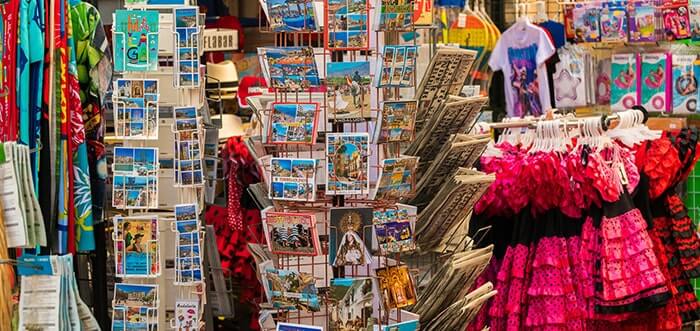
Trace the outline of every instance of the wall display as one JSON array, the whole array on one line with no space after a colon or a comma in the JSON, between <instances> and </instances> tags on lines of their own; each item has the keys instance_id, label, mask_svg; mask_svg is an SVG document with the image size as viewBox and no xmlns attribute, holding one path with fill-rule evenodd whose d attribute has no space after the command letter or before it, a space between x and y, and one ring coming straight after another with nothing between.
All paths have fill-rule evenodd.
<instances>
[{"instance_id":1,"label":"wall display","mask_svg":"<svg viewBox=\"0 0 700 331\"><path fill-rule=\"evenodd\" d=\"M112 305L112 331L141 330L156 330L158 325L158 285L115 283L114 298Z\"/></svg>"},{"instance_id":2,"label":"wall display","mask_svg":"<svg viewBox=\"0 0 700 331\"><path fill-rule=\"evenodd\" d=\"M666 2L661 10L663 18L663 24L666 40L671 41L689 38L691 35L691 27L687 3L670 3Z\"/></svg>"},{"instance_id":3,"label":"wall display","mask_svg":"<svg viewBox=\"0 0 700 331\"><path fill-rule=\"evenodd\" d=\"M395 266L376 269L379 287L385 307L393 309L394 308L402 308L416 304L416 292L407 266L403 265L401 266Z\"/></svg>"},{"instance_id":4,"label":"wall display","mask_svg":"<svg viewBox=\"0 0 700 331\"><path fill-rule=\"evenodd\" d=\"M314 201L316 194L316 186L315 182L316 170L316 159L311 159L272 158L270 162L271 176L269 194L270 199L298 201Z\"/></svg>"},{"instance_id":5,"label":"wall display","mask_svg":"<svg viewBox=\"0 0 700 331\"><path fill-rule=\"evenodd\" d=\"M410 198L415 192L415 174L418 161L418 157L402 157L382 160L382 165L375 193L372 199L381 201L386 200L397 200L403 198Z\"/></svg>"},{"instance_id":6,"label":"wall display","mask_svg":"<svg viewBox=\"0 0 700 331\"><path fill-rule=\"evenodd\" d=\"M628 40L627 29L627 11L625 6L620 4L609 3L600 10L600 19L601 41L606 42L625 42Z\"/></svg>"},{"instance_id":7,"label":"wall display","mask_svg":"<svg viewBox=\"0 0 700 331\"><path fill-rule=\"evenodd\" d=\"M288 323L278 323L276 327L276 331L323 331L323 327L314 326Z\"/></svg>"},{"instance_id":8,"label":"wall display","mask_svg":"<svg viewBox=\"0 0 700 331\"><path fill-rule=\"evenodd\" d=\"M371 81L370 70L370 63L367 61L359 61L357 62L332 62L327 64L326 69L326 81L328 88L328 102L330 110L327 115L329 121L346 122L363 121L371 118L370 97L370 85Z\"/></svg>"},{"instance_id":9,"label":"wall display","mask_svg":"<svg viewBox=\"0 0 700 331\"><path fill-rule=\"evenodd\" d=\"M121 209L135 209L158 208L158 148L118 147L114 147L114 162L112 166L113 176L113 182L112 203L113 207Z\"/></svg>"},{"instance_id":10,"label":"wall display","mask_svg":"<svg viewBox=\"0 0 700 331\"><path fill-rule=\"evenodd\" d=\"M340 195L369 193L369 164L368 159L369 149L368 145L370 136L366 133L328 133L326 137L327 165L326 188L326 195Z\"/></svg>"},{"instance_id":11,"label":"wall display","mask_svg":"<svg viewBox=\"0 0 700 331\"><path fill-rule=\"evenodd\" d=\"M318 103L276 103L272 103L272 110L270 130L270 143L289 144L313 144L316 140L316 128L318 109Z\"/></svg>"},{"instance_id":12,"label":"wall display","mask_svg":"<svg viewBox=\"0 0 700 331\"><path fill-rule=\"evenodd\" d=\"M199 222L197 216L197 204L180 204L174 206L175 214L175 223L177 239L176 250L175 273L175 284L189 284L203 281L202 270L202 259L199 228Z\"/></svg>"},{"instance_id":13,"label":"wall display","mask_svg":"<svg viewBox=\"0 0 700 331\"><path fill-rule=\"evenodd\" d=\"M302 255L315 256L320 253L320 244L318 234L316 228L316 222L315 215L311 214L272 212L268 212L265 219L263 221L267 231L266 232L268 247L273 254L291 255Z\"/></svg>"},{"instance_id":14,"label":"wall display","mask_svg":"<svg viewBox=\"0 0 700 331\"><path fill-rule=\"evenodd\" d=\"M694 71L694 64L697 58L697 55L690 55L672 54L672 82L670 88L672 89L673 113L693 113L697 111L698 91L698 86L697 77Z\"/></svg>"},{"instance_id":15,"label":"wall display","mask_svg":"<svg viewBox=\"0 0 700 331\"><path fill-rule=\"evenodd\" d=\"M331 280L330 316L329 327L329 331L364 331L372 328L374 323L371 317L373 314L374 286L372 278L337 278Z\"/></svg>"},{"instance_id":16,"label":"wall display","mask_svg":"<svg viewBox=\"0 0 700 331\"><path fill-rule=\"evenodd\" d=\"M152 79L117 79L114 83L114 89L116 92L113 99L114 109L114 118L115 136L120 139L157 139L158 135L159 99L159 91L158 80Z\"/></svg>"},{"instance_id":17,"label":"wall display","mask_svg":"<svg viewBox=\"0 0 700 331\"><path fill-rule=\"evenodd\" d=\"M613 54L611 62L611 76L612 80L611 91L611 99L610 103L612 111L623 111L637 104L637 56L634 54Z\"/></svg>"},{"instance_id":18,"label":"wall display","mask_svg":"<svg viewBox=\"0 0 700 331\"><path fill-rule=\"evenodd\" d=\"M369 45L369 4L368 0L326 0L326 19L327 25L325 29L325 44L327 49L336 50L351 50L368 49Z\"/></svg>"},{"instance_id":19,"label":"wall display","mask_svg":"<svg viewBox=\"0 0 700 331\"><path fill-rule=\"evenodd\" d=\"M429 0L414 0L414 9L413 13L414 25L419 26L429 26L433 25L433 1Z\"/></svg>"},{"instance_id":20,"label":"wall display","mask_svg":"<svg viewBox=\"0 0 700 331\"><path fill-rule=\"evenodd\" d=\"M640 79L641 87L639 103L649 111L661 112L670 109L667 96L667 77L666 73L670 68L666 67L670 64L667 54L659 53L645 54L641 55Z\"/></svg>"},{"instance_id":21,"label":"wall display","mask_svg":"<svg viewBox=\"0 0 700 331\"><path fill-rule=\"evenodd\" d=\"M157 11L145 10L116 10L114 16L113 38L114 50L114 71L122 72L125 71L153 71L157 70L158 64L158 43L159 15Z\"/></svg>"},{"instance_id":22,"label":"wall display","mask_svg":"<svg viewBox=\"0 0 700 331\"><path fill-rule=\"evenodd\" d=\"M318 71L315 60L313 49L310 47L277 47L275 48L258 48L258 52L264 59L266 68L268 72L268 86L288 90L299 90L321 85Z\"/></svg>"},{"instance_id":23,"label":"wall display","mask_svg":"<svg viewBox=\"0 0 700 331\"><path fill-rule=\"evenodd\" d=\"M284 270L268 268L263 273L266 296L274 308L279 309L299 310L316 312L320 311L320 302L313 275L308 273L289 270Z\"/></svg>"},{"instance_id":24,"label":"wall display","mask_svg":"<svg viewBox=\"0 0 700 331\"><path fill-rule=\"evenodd\" d=\"M596 42L600 41L600 9L592 5L581 5L573 9L573 15L575 34L575 40L579 42Z\"/></svg>"},{"instance_id":25,"label":"wall display","mask_svg":"<svg viewBox=\"0 0 700 331\"><path fill-rule=\"evenodd\" d=\"M378 66L379 70L377 76L379 77L377 87L410 87L414 86L414 80L417 52L417 46L384 46L382 66Z\"/></svg>"},{"instance_id":26,"label":"wall display","mask_svg":"<svg viewBox=\"0 0 700 331\"><path fill-rule=\"evenodd\" d=\"M290 0L267 0L267 13L271 30L274 32L292 32L313 31L317 30L316 17L313 1L309 0L294 1Z\"/></svg>"},{"instance_id":27,"label":"wall display","mask_svg":"<svg viewBox=\"0 0 700 331\"><path fill-rule=\"evenodd\" d=\"M378 22L378 31L392 31L394 30L405 31L413 29L413 19L414 4L412 0L380 0L380 10L378 13L379 17Z\"/></svg>"},{"instance_id":28,"label":"wall display","mask_svg":"<svg viewBox=\"0 0 700 331\"><path fill-rule=\"evenodd\" d=\"M415 126L415 122L417 105L417 101L413 100L401 101L383 102L381 111L375 132L374 141L378 143L406 142L410 141L413 137Z\"/></svg>"},{"instance_id":29,"label":"wall display","mask_svg":"<svg viewBox=\"0 0 700 331\"><path fill-rule=\"evenodd\" d=\"M159 245L158 216L135 216L129 217L115 216L113 220L115 230L114 247L116 267L116 275L119 277L148 277L160 275L159 254Z\"/></svg>"},{"instance_id":30,"label":"wall display","mask_svg":"<svg viewBox=\"0 0 700 331\"><path fill-rule=\"evenodd\" d=\"M175 306L175 329L178 331L193 331L199 329L199 302L195 301L176 301Z\"/></svg>"},{"instance_id":31,"label":"wall display","mask_svg":"<svg viewBox=\"0 0 700 331\"><path fill-rule=\"evenodd\" d=\"M372 247L372 225L373 215L372 208L358 208L350 207L348 208L332 208L330 212L331 231L329 241L329 257L333 266L359 265L367 265L371 263L372 257L369 247Z\"/></svg>"},{"instance_id":32,"label":"wall display","mask_svg":"<svg viewBox=\"0 0 700 331\"><path fill-rule=\"evenodd\" d=\"M197 7L188 7L174 8L173 13L175 21L176 45L175 49L177 58L177 65L175 69L177 77L174 81L178 87L198 87L201 81L199 69L200 65L199 56L199 42L200 32L198 24L199 11Z\"/></svg>"},{"instance_id":33,"label":"wall display","mask_svg":"<svg viewBox=\"0 0 700 331\"><path fill-rule=\"evenodd\" d=\"M375 233L380 251L384 253L399 253L411 251L415 249L415 244L413 238L413 225L407 209L403 208L392 208L373 212L373 221Z\"/></svg>"},{"instance_id":34,"label":"wall display","mask_svg":"<svg viewBox=\"0 0 700 331\"><path fill-rule=\"evenodd\" d=\"M630 7L629 18L629 42L652 42L656 41L656 29L655 25L656 15L656 10L654 4L650 2L636 2Z\"/></svg>"}]
</instances>

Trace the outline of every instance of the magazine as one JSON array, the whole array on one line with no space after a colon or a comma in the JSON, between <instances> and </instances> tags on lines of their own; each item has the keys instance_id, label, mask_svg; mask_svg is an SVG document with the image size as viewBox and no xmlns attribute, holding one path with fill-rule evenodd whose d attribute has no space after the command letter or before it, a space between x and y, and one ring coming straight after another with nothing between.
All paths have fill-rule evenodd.
<instances>
[{"instance_id":1,"label":"magazine","mask_svg":"<svg viewBox=\"0 0 700 331\"><path fill-rule=\"evenodd\" d=\"M378 28L379 31L408 31L413 30L413 23L414 0L379 0L381 8L379 13Z\"/></svg>"},{"instance_id":2,"label":"magazine","mask_svg":"<svg viewBox=\"0 0 700 331\"><path fill-rule=\"evenodd\" d=\"M376 269L377 278L384 306L389 309L402 308L416 304L416 293L410 273L407 266L403 265L401 266L395 266Z\"/></svg>"},{"instance_id":3,"label":"magazine","mask_svg":"<svg viewBox=\"0 0 700 331\"><path fill-rule=\"evenodd\" d=\"M317 30L315 10L312 0L302 0L298 1L286 0L267 0L267 12L270 29L274 32L294 32L313 31Z\"/></svg>"},{"instance_id":4,"label":"magazine","mask_svg":"<svg viewBox=\"0 0 700 331\"><path fill-rule=\"evenodd\" d=\"M329 256L330 262L333 266L360 265L366 265L371 264L372 260L371 252L369 248L372 247L372 228L373 212L371 208L342 207L344 208L331 208L330 213L331 226L329 242Z\"/></svg>"},{"instance_id":5,"label":"magazine","mask_svg":"<svg viewBox=\"0 0 700 331\"><path fill-rule=\"evenodd\" d=\"M114 147L114 162L112 165L113 176L112 189L112 203L113 207L121 209L145 209L158 207L158 148L122 147Z\"/></svg>"},{"instance_id":6,"label":"magazine","mask_svg":"<svg viewBox=\"0 0 700 331\"><path fill-rule=\"evenodd\" d=\"M269 195L270 199L300 201L314 201L316 194L316 186L315 182L316 170L316 159L273 158L270 161L271 175Z\"/></svg>"},{"instance_id":7,"label":"magazine","mask_svg":"<svg viewBox=\"0 0 700 331\"><path fill-rule=\"evenodd\" d=\"M119 277L152 277L160 274L159 258L158 217L145 215L146 216L133 216L129 217L115 216L113 220L115 232L114 237L114 247L116 267L116 275Z\"/></svg>"},{"instance_id":8,"label":"magazine","mask_svg":"<svg viewBox=\"0 0 700 331\"><path fill-rule=\"evenodd\" d=\"M145 284L133 284L115 283L114 298L112 305L112 331L141 330L156 330L158 323L158 286Z\"/></svg>"},{"instance_id":9,"label":"magazine","mask_svg":"<svg viewBox=\"0 0 700 331\"><path fill-rule=\"evenodd\" d=\"M373 199L381 201L384 200L398 200L412 197L415 193L415 174L418 161L418 157L402 156L403 157L382 160L382 166L380 172L379 178Z\"/></svg>"},{"instance_id":10,"label":"magazine","mask_svg":"<svg viewBox=\"0 0 700 331\"><path fill-rule=\"evenodd\" d=\"M313 144L316 140L316 126L318 110L318 103L272 103L272 110L269 143L288 144Z\"/></svg>"},{"instance_id":11,"label":"magazine","mask_svg":"<svg viewBox=\"0 0 700 331\"><path fill-rule=\"evenodd\" d=\"M372 278L337 278L331 280L330 299L330 312L329 331L365 331L372 328L377 322L373 315L374 288L375 286Z\"/></svg>"},{"instance_id":12,"label":"magazine","mask_svg":"<svg viewBox=\"0 0 700 331\"><path fill-rule=\"evenodd\" d=\"M328 133L326 137L327 165L326 188L325 195L369 194L369 161L368 163L369 149L368 145L369 139L369 134L365 133Z\"/></svg>"},{"instance_id":13,"label":"magazine","mask_svg":"<svg viewBox=\"0 0 700 331\"><path fill-rule=\"evenodd\" d=\"M180 204L174 206L177 241L176 245L175 284L188 284L202 281L202 262L199 221L197 215L197 204Z\"/></svg>"},{"instance_id":14,"label":"magazine","mask_svg":"<svg viewBox=\"0 0 700 331\"><path fill-rule=\"evenodd\" d=\"M281 309L309 311L316 312L320 311L320 301L315 284L315 280L313 275L309 273L300 272L289 270L283 270L271 268L267 268L263 273L263 283L267 298L274 308Z\"/></svg>"},{"instance_id":15,"label":"magazine","mask_svg":"<svg viewBox=\"0 0 700 331\"><path fill-rule=\"evenodd\" d=\"M316 228L315 214L288 213L278 212L268 212L264 220L264 225L267 229L266 233L269 250L274 254L317 256L320 252L320 244L318 234Z\"/></svg>"},{"instance_id":16,"label":"magazine","mask_svg":"<svg viewBox=\"0 0 700 331\"><path fill-rule=\"evenodd\" d=\"M327 0L326 15L326 21L329 26L325 26L326 48L333 50L349 50L368 49L369 45L369 29L368 31L369 4L367 0Z\"/></svg>"},{"instance_id":17,"label":"magazine","mask_svg":"<svg viewBox=\"0 0 700 331\"><path fill-rule=\"evenodd\" d=\"M318 71L315 60L313 48L309 47L278 47L274 48L258 48L258 52L262 59L263 65L267 71L268 85L274 88L296 91L313 87L320 86L320 80Z\"/></svg>"},{"instance_id":18,"label":"magazine","mask_svg":"<svg viewBox=\"0 0 700 331\"><path fill-rule=\"evenodd\" d=\"M174 81L178 87L187 87L191 88L199 86L201 81L200 76L200 70L199 49L198 40L200 36L200 30L197 22L199 15L199 7L189 6L172 9L175 21L175 32L176 38L175 47L177 62L175 70L178 78Z\"/></svg>"},{"instance_id":19,"label":"magazine","mask_svg":"<svg viewBox=\"0 0 700 331\"><path fill-rule=\"evenodd\" d=\"M383 102L382 109L375 132L375 141L378 143L408 142L412 140L414 133L417 105L417 101L413 100L401 101Z\"/></svg>"},{"instance_id":20,"label":"magazine","mask_svg":"<svg viewBox=\"0 0 700 331\"><path fill-rule=\"evenodd\" d=\"M153 71L157 70L158 64L158 46L159 12L151 10L116 10L114 16L113 34L114 54L114 71L120 72L129 71Z\"/></svg>"},{"instance_id":21,"label":"magazine","mask_svg":"<svg viewBox=\"0 0 700 331\"><path fill-rule=\"evenodd\" d=\"M378 82L377 87L411 87L415 85L414 80L416 67L417 51L417 46L384 46L383 60L378 68Z\"/></svg>"},{"instance_id":22,"label":"magazine","mask_svg":"<svg viewBox=\"0 0 700 331\"><path fill-rule=\"evenodd\" d=\"M157 139L158 135L159 93L158 80L152 79L117 79L114 83L114 95L113 99L114 109L114 117L115 137L122 139Z\"/></svg>"},{"instance_id":23,"label":"magazine","mask_svg":"<svg viewBox=\"0 0 700 331\"><path fill-rule=\"evenodd\" d=\"M409 211L404 208L391 208L384 210L378 210L373 212L374 216L373 221L375 233L380 251L384 253L399 253L411 251L415 249L415 243L413 237L414 220L415 216L411 217Z\"/></svg>"},{"instance_id":24,"label":"magazine","mask_svg":"<svg viewBox=\"0 0 700 331\"><path fill-rule=\"evenodd\" d=\"M326 81L328 88L327 96L328 96L330 110L327 114L329 121L344 122L352 122L363 121L371 118L370 95L370 85L371 81L370 70L370 65L368 61L360 61L358 62L332 62L327 64L326 77Z\"/></svg>"}]
</instances>

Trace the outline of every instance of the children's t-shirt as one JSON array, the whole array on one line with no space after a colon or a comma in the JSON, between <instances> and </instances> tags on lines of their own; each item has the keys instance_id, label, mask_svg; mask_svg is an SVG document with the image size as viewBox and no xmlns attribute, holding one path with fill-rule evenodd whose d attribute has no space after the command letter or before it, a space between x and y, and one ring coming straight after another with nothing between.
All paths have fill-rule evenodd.
<instances>
[{"instance_id":1,"label":"children's t-shirt","mask_svg":"<svg viewBox=\"0 0 700 331\"><path fill-rule=\"evenodd\" d=\"M528 115L539 116L551 108L549 88L545 63L555 52L555 48L544 30L530 23L522 22L516 24L504 32L498 41L489 61L489 65L493 71L503 70L507 112L509 117L522 117Z\"/></svg>"}]
</instances>

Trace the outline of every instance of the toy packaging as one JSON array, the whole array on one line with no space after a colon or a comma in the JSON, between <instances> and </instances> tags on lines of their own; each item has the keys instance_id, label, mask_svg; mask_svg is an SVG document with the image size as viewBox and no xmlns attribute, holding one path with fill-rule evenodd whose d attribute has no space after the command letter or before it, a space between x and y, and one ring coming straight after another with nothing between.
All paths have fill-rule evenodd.
<instances>
[{"instance_id":1,"label":"toy packaging","mask_svg":"<svg viewBox=\"0 0 700 331\"><path fill-rule=\"evenodd\" d=\"M689 38L691 35L691 30L688 9L687 5L675 4L669 4L662 10L664 27L665 39L671 41Z\"/></svg>"},{"instance_id":2,"label":"toy packaging","mask_svg":"<svg viewBox=\"0 0 700 331\"><path fill-rule=\"evenodd\" d=\"M637 85L641 85L640 96L640 104L645 107L648 111L654 111L658 112L670 110L670 105L666 102L670 97L667 93L667 73L669 63L668 60L668 54L662 53L654 53L650 54L641 54L641 61L640 80Z\"/></svg>"},{"instance_id":3,"label":"toy packaging","mask_svg":"<svg viewBox=\"0 0 700 331\"><path fill-rule=\"evenodd\" d=\"M672 57L672 72L673 76L671 85L673 100L673 113L695 113L697 106L697 83L696 76L694 72L694 63L697 57L696 55L686 55L674 54Z\"/></svg>"},{"instance_id":4,"label":"toy packaging","mask_svg":"<svg viewBox=\"0 0 700 331\"><path fill-rule=\"evenodd\" d=\"M655 8L653 4L649 3L638 2L631 6L631 9L629 13L629 42L652 42L656 41L655 30Z\"/></svg>"},{"instance_id":5,"label":"toy packaging","mask_svg":"<svg viewBox=\"0 0 700 331\"><path fill-rule=\"evenodd\" d=\"M573 11L574 24L575 36L575 40L579 42L596 42L600 41L600 9L595 7L587 6L583 5L575 8Z\"/></svg>"},{"instance_id":6,"label":"toy packaging","mask_svg":"<svg viewBox=\"0 0 700 331\"><path fill-rule=\"evenodd\" d=\"M606 42L622 42L627 41L627 12L624 6L620 5L610 5L601 9L600 14L601 41Z\"/></svg>"},{"instance_id":7,"label":"toy packaging","mask_svg":"<svg viewBox=\"0 0 700 331\"><path fill-rule=\"evenodd\" d=\"M691 35L693 41L700 41L700 0L690 0L688 4L689 19L690 23Z\"/></svg>"},{"instance_id":8,"label":"toy packaging","mask_svg":"<svg viewBox=\"0 0 700 331\"><path fill-rule=\"evenodd\" d=\"M637 104L637 56L634 54L614 54L611 63L611 77L613 77L611 84L611 97L610 102L612 111L622 111L630 108Z\"/></svg>"}]
</instances>

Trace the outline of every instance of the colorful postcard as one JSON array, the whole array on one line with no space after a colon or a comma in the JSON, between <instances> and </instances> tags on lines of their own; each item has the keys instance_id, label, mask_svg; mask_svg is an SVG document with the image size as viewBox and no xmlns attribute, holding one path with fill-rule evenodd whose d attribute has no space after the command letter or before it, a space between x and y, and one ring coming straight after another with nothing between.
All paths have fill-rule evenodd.
<instances>
[{"instance_id":1,"label":"colorful postcard","mask_svg":"<svg viewBox=\"0 0 700 331\"><path fill-rule=\"evenodd\" d=\"M415 192L415 174L418 161L417 157L402 156L402 157L382 160L382 167L380 173L376 191L374 197L375 200L396 200L406 198L410 198Z\"/></svg>"},{"instance_id":2,"label":"colorful postcard","mask_svg":"<svg viewBox=\"0 0 700 331\"><path fill-rule=\"evenodd\" d=\"M189 106L187 107L174 107L174 121L175 131L190 131L198 129L197 115L197 111L196 107Z\"/></svg>"},{"instance_id":3,"label":"colorful postcard","mask_svg":"<svg viewBox=\"0 0 700 331\"><path fill-rule=\"evenodd\" d=\"M199 11L198 7L192 6L173 8L173 14L175 21L175 33L176 37L175 48L175 52L177 56L177 65L175 66L178 79L175 80L177 87L183 87L193 88L199 86L201 82L199 68L200 65L198 40L200 36L200 30L197 21L199 17Z\"/></svg>"},{"instance_id":4,"label":"colorful postcard","mask_svg":"<svg viewBox=\"0 0 700 331\"><path fill-rule=\"evenodd\" d=\"M320 301L317 290L315 285L316 281L313 274L289 270L271 269L267 269L263 274L263 278L265 282L264 286L268 299L274 308L281 309L297 310L317 312L320 311Z\"/></svg>"},{"instance_id":5,"label":"colorful postcard","mask_svg":"<svg viewBox=\"0 0 700 331\"><path fill-rule=\"evenodd\" d=\"M270 28L273 32L294 32L313 31L317 30L315 10L312 0L303 0L299 1L285 0L267 0L267 11Z\"/></svg>"},{"instance_id":6,"label":"colorful postcard","mask_svg":"<svg viewBox=\"0 0 700 331\"><path fill-rule=\"evenodd\" d=\"M329 331L365 331L371 328L376 324L372 317L373 313L374 287L373 278L337 278L331 280L330 299L330 312Z\"/></svg>"},{"instance_id":7,"label":"colorful postcard","mask_svg":"<svg viewBox=\"0 0 700 331\"><path fill-rule=\"evenodd\" d=\"M429 26L433 25L433 0L414 0L414 9L413 13L414 25L419 26Z\"/></svg>"},{"instance_id":8,"label":"colorful postcard","mask_svg":"<svg viewBox=\"0 0 700 331\"><path fill-rule=\"evenodd\" d=\"M410 0L381 0L381 8L378 27L380 31L406 31L413 30L413 21L414 1Z\"/></svg>"},{"instance_id":9,"label":"colorful postcard","mask_svg":"<svg viewBox=\"0 0 700 331\"><path fill-rule=\"evenodd\" d=\"M114 298L112 302L112 331L145 330L153 330L157 329L158 321L158 285L142 284L135 284L115 283Z\"/></svg>"},{"instance_id":10,"label":"colorful postcard","mask_svg":"<svg viewBox=\"0 0 700 331\"><path fill-rule=\"evenodd\" d=\"M264 221L267 230L266 232L268 245L272 254L297 255L303 255L314 256L320 254L320 244L316 227L315 214L288 213L276 212L268 212Z\"/></svg>"},{"instance_id":11,"label":"colorful postcard","mask_svg":"<svg viewBox=\"0 0 700 331\"><path fill-rule=\"evenodd\" d=\"M375 135L375 141L379 143L408 142L412 140L414 134L417 105L417 101L412 100L408 101L403 101L383 102L382 109L379 119L379 123Z\"/></svg>"},{"instance_id":12,"label":"colorful postcard","mask_svg":"<svg viewBox=\"0 0 700 331\"><path fill-rule=\"evenodd\" d=\"M288 323L279 322L281 323L277 323L276 330L277 331L323 331L323 327L314 326Z\"/></svg>"},{"instance_id":13,"label":"colorful postcard","mask_svg":"<svg viewBox=\"0 0 700 331\"><path fill-rule=\"evenodd\" d=\"M413 226L407 209L401 208L393 208L381 211L374 211L374 218L373 220L375 233L380 250L385 253L399 253L411 251L415 249L415 243L413 237Z\"/></svg>"},{"instance_id":14,"label":"colorful postcard","mask_svg":"<svg viewBox=\"0 0 700 331\"><path fill-rule=\"evenodd\" d=\"M176 243L175 284L189 284L202 281L202 260L198 217L196 204L179 204L174 207L175 213Z\"/></svg>"},{"instance_id":15,"label":"colorful postcard","mask_svg":"<svg viewBox=\"0 0 700 331\"><path fill-rule=\"evenodd\" d=\"M175 301L175 330L180 331L195 331L200 330L199 325L199 301Z\"/></svg>"},{"instance_id":16,"label":"colorful postcard","mask_svg":"<svg viewBox=\"0 0 700 331\"><path fill-rule=\"evenodd\" d=\"M116 283L115 286L113 306L138 307L156 308L158 301L158 285L142 284L134 284Z\"/></svg>"},{"instance_id":17,"label":"colorful postcard","mask_svg":"<svg viewBox=\"0 0 700 331\"><path fill-rule=\"evenodd\" d=\"M382 65L378 66L378 83L377 87L411 87L415 85L414 80L416 67L417 51L417 46L385 46Z\"/></svg>"},{"instance_id":18,"label":"colorful postcard","mask_svg":"<svg viewBox=\"0 0 700 331\"><path fill-rule=\"evenodd\" d=\"M370 86L371 82L370 69L370 65L368 61L360 61L358 62L332 62L327 64L326 79L328 87L328 96L330 111L327 116L330 121L343 122L354 122L367 120L371 118L370 97Z\"/></svg>"},{"instance_id":19,"label":"colorful postcard","mask_svg":"<svg viewBox=\"0 0 700 331\"><path fill-rule=\"evenodd\" d=\"M117 79L114 83L114 94L113 98L114 110L114 117L115 137L122 139L157 139L158 135L158 118L159 108L158 104L159 98L158 80L152 79Z\"/></svg>"},{"instance_id":20,"label":"colorful postcard","mask_svg":"<svg viewBox=\"0 0 700 331\"><path fill-rule=\"evenodd\" d=\"M116 174L125 174L145 176L156 174L158 169L158 148L126 147L114 147L114 155L113 172Z\"/></svg>"},{"instance_id":21,"label":"colorful postcard","mask_svg":"<svg viewBox=\"0 0 700 331\"><path fill-rule=\"evenodd\" d=\"M403 265L401 266L395 266L376 269L380 292L383 300L384 306L391 309L398 308L402 308L416 304L417 295L407 266Z\"/></svg>"},{"instance_id":22,"label":"colorful postcard","mask_svg":"<svg viewBox=\"0 0 700 331\"><path fill-rule=\"evenodd\" d=\"M158 208L158 148L122 147L114 147L114 161L112 165L113 175L112 190L113 188L112 201L113 207L121 209L135 209Z\"/></svg>"},{"instance_id":23,"label":"colorful postcard","mask_svg":"<svg viewBox=\"0 0 700 331\"><path fill-rule=\"evenodd\" d=\"M369 152L369 134L365 133L328 133L326 137L327 165L326 188L326 195L369 194L369 164L368 160Z\"/></svg>"},{"instance_id":24,"label":"colorful postcard","mask_svg":"<svg viewBox=\"0 0 700 331\"><path fill-rule=\"evenodd\" d=\"M270 132L270 142L281 144L311 144L315 143L316 137L316 127L318 108L318 103L272 103L272 110Z\"/></svg>"},{"instance_id":25,"label":"colorful postcard","mask_svg":"<svg viewBox=\"0 0 700 331\"><path fill-rule=\"evenodd\" d=\"M276 48L259 48L258 51L263 57L269 74L270 86L279 89L296 91L313 87L320 86L320 80L318 71L315 60L313 48L309 47L278 47Z\"/></svg>"},{"instance_id":26,"label":"colorful postcard","mask_svg":"<svg viewBox=\"0 0 700 331\"><path fill-rule=\"evenodd\" d=\"M384 326L382 327L382 331L417 331L418 329L418 320L410 320L412 321L408 321L387 325L389 326Z\"/></svg>"},{"instance_id":27,"label":"colorful postcard","mask_svg":"<svg viewBox=\"0 0 700 331\"><path fill-rule=\"evenodd\" d=\"M159 12L151 10L116 10L113 29L114 53L114 71L120 72L129 71L153 71L157 70L158 64L158 46Z\"/></svg>"},{"instance_id":28,"label":"colorful postcard","mask_svg":"<svg viewBox=\"0 0 700 331\"><path fill-rule=\"evenodd\" d=\"M329 25L325 27L326 48L334 50L353 50L368 49L369 45L369 4L367 0L326 0L326 21Z\"/></svg>"},{"instance_id":29,"label":"colorful postcard","mask_svg":"<svg viewBox=\"0 0 700 331\"><path fill-rule=\"evenodd\" d=\"M316 194L316 184L315 180L316 170L316 159L274 158L270 160L271 174L269 197L276 200L307 201L314 201Z\"/></svg>"},{"instance_id":30,"label":"colorful postcard","mask_svg":"<svg viewBox=\"0 0 700 331\"><path fill-rule=\"evenodd\" d=\"M180 187L191 187L204 185L203 155L201 151L201 145L199 132L194 130L175 131L175 151L174 168L175 186ZM183 129L191 128L193 126L182 124L190 120L176 120L176 128L178 121L182 122L178 125Z\"/></svg>"},{"instance_id":31,"label":"colorful postcard","mask_svg":"<svg viewBox=\"0 0 700 331\"><path fill-rule=\"evenodd\" d=\"M372 247L372 225L373 213L372 208L365 208L345 207L343 208L332 208L330 212L331 225L330 240L329 245L330 249L329 254L330 263L334 266L359 265L367 265L371 263L372 259L372 255L369 248Z\"/></svg>"},{"instance_id":32,"label":"colorful postcard","mask_svg":"<svg viewBox=\"0 0 700 331\"><path fill-rule=\"evenodd\" d=\"M114 243L116 267L116 274L120 277L145 277L156 276L160 274L159 262L158 221L158 216L137 216L127 217L115 216L114 221L115 237Z\"/></svg>"}]
</instances>

